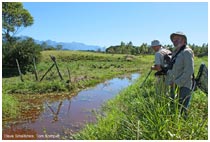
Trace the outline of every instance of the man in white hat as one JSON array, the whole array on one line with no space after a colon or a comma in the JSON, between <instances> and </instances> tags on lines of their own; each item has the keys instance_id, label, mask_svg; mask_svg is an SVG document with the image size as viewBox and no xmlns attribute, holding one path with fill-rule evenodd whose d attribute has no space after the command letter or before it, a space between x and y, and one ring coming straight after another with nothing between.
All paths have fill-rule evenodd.
<instances>
[{"instance_id":1,"label":"man in white hat","mask_svg":"<svg viewBox=\"0 0 210 142\"><path fill-rule=\"evenodd\" d=\"M151 70L156 70L157 72L155 74L157 78L156 91L157 94L166 93L165 76L166 75L163 71L164 63L165 65L164 61L164 57L166 54L170 54L171 52L171 51L166 49L162 47L161 43L157 40L153 40L151 43L151 46L155 52L155 63L151 68Z\"/></svg>"},{"instance_id":2,"label":"man in white hat","mask_svg":"<svg viewBox=\"0 0 210 142\"><path fill-rule=\"evenodd\" d=\"M172 53L171 52L171 51L164 48L162 46L158 40L154 40L151 42L151 46L155 52L155 65L154 65L150 68L153 70L161 71L163 66L164 66L164 55Z\"/></svg>"},{"instance_id":3,"label":"man in white hat","mask_svg":"<svg viewBox=\"0 0 210 142\"><path fill-rule=\"evenodd\" d=\"M172 33L170 36L170 38L173 43L175 50L172 56L171 63L172 61L172 65L171 67L167 73L168 84L172 85L174 84L178 86L179 87L179 91L178 95L179 99L179 103L181 106L181 113L185 112L184 113L186 117L187 111L187 110L191 96L191 91L193 84L192 77L193 79L194 67L194 54L192 50L192 49L187 46L187 38L185 34L181 32L175 32L177 33Z\"/></svg>"}]
</instances>

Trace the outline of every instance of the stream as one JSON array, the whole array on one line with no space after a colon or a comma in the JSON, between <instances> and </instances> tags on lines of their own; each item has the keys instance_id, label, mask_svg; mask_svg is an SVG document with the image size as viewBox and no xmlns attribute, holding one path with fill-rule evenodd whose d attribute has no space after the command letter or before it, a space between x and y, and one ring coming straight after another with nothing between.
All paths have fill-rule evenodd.
<instances>
[{"instance_id":1,"label":"stream","mask_svg":"<svg viewBox=\"0 0 210 142\"><path fill-rule=\"evenodd\" d=\"M31 120L27 120L18 121L18 123L7 122L2 129L2 139L18 140L19 139L25 140L30 139L69 139L69 136L81 130L87 124L96 122L96 118L93 112L98 111L102 105L107 101L115 96L123 89L127 87L133 83L140 75L138 72L133 74L119 77L111 79L99 84L94 87L85 89L81 91L75 96L71 98L67 98L51 102L50 100L46 100L43 104L43 109L38 113L33 113L35 119Z\"/></svg>"}]
</instances>

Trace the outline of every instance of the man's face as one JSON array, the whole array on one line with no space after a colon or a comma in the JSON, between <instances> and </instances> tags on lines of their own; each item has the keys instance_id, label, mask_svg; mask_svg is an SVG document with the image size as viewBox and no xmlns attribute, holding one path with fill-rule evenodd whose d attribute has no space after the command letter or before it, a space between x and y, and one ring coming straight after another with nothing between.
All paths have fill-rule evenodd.
<instances>
[{"instance_id":1,"label":"man's face","mask_svg":"<svg viewBox=\"0 0 210 142\"><path fill-rule=\"evenodd\" d=\"M155 52L157 52L159 50L159 46L154 46L152 47Z\"/></svg>"},{"instance_id":2,"label":"man's face","mask_svg":"<svg viewBox=\"0 0 210 142\"><path fill-rule=\"evenodd\" d=\"M175 47L180 47L184 45L185 44L185 40L184 37L177 35L173 36L173 37L172 41Z\"/></svg>"}]
</instances>

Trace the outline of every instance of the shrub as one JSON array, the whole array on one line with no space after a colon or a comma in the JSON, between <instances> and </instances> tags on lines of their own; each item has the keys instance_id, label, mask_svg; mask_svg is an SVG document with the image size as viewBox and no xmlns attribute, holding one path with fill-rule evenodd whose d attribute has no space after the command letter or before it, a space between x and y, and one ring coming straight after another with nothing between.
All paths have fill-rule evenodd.
<instances>
[{"instance_id":1,"label":"shrub","mask_svg":"<svg viewBox=\"0 0 210 142\"><path fill-rule=\"evenodd\" d=\"M11 118L14 118L18 115L19 111L18 107L18 103L16 99L10 95L9 95L5 92L3 92L2 95L2 100L5 100L3 101L2 102L2 118L3 120Z\"/></svg>"},{"instance_id":2,"label":"shrub","mask_svg":"<svg viewBox=\"0 0 210 142\"><path fill-rule=\"evenodd\" d=\"M38 63L40 59L41 55L41 52L40 54L41 49L40 45L36 44L32 38L28 38L28 39L20 41L16 40L11 44L12 43L4 43L3 46L3 68L5 67L9 67L13 68L17 66L16 62L16 58L17 59L20 65L22 73L26 73L26 71L31 71L33 68L33 59L34 57L37 63Z\"/></svg>"}]
</instances>

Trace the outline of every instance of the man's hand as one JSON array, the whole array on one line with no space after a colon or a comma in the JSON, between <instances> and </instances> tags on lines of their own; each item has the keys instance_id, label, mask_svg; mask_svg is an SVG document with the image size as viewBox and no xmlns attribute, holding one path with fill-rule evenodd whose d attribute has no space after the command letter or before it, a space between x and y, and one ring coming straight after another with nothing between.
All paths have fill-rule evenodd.
<instances>
[{"instance_id":1,"label":"man's hand","mask_svg":"<svg viewBox=\"0 0 210 142\"><path fill-rule=\"evenodd\" d=\"M155 70L160 71L162 70L160 65L155 65L151 67L151 70Z\"/></svg>"},{"instance_id":2,"label":"man's hand","mask_svg":"<svg viewBox=\"0 0 210 142\"><path fill-rule=\"evenodd\" d=\"M155 70L155 66L151 66L151 70Z\"/></svg>"},{"instance_id":3,"label":"man's hand","mask_svg":"<svg viewBox=\"0 0 210 142\"><path fill-rule=\"evenodd\" d=\"M171 82L170 85L172 88L174 86L174 82Z\"/></svg>"}]
</instances>

